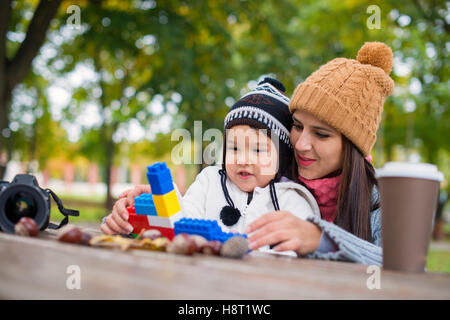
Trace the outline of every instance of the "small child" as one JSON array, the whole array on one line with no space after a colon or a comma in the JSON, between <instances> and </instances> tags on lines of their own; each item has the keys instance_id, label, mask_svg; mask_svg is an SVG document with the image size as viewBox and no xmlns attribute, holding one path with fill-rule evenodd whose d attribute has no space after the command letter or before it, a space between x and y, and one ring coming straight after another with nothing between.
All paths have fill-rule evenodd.
<instances>
[{"instance_id":1,"label":"small child","mask_svg":"<svg viewBox=\"0 0 450 320\"><path fill-rule=\"evenodd\" d=\"M282 83L272 78L264 78L255 89L242 97L230 110L224 121L225 133L222 167L210 166L201 171L186 192L182 201L182 209L185 215L192 218L217 220L223 231L244 233L245 227L263 214L273 211L286 210L294 213L299 217L305 219L310 215L320 216L319 208L313 196L305 187L286 178L292 162L293 151L290 142L290 132L292 125L292 116L288 110L289 100L284 94L285 89ZM291 256L296 253L288 252ZM267 247L262 251L268 251Z\"/></svg>"}]
</instances>

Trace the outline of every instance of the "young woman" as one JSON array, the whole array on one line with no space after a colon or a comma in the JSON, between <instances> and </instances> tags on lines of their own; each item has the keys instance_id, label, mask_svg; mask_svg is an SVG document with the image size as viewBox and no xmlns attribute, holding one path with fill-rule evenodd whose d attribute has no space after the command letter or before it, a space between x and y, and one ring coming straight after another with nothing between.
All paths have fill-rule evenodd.
<instances>
[{"instance_id":1,"label":"young woman","mask_svg":"<svg viewBox=\"0 0 450 320\"><path fill-rule=\"evenodd\" d=\"M250 248L255 249L265 245L279 244L273 249L281 251L292 250L303 256L332 260L340 260L382 265L381 218L374 169L365 157L369 156L376 139L376 133L381 117L385 98L393 92L394 84L389 75L392 68L393 55L391 49L383 43L373 42L364 45L358 53L357 60L341 58L334 59L321 67L296 88L290 103L294 123L291 132L291 143L294 149L296 162L298 166L298 180L312 192L320 208L322 218L310 217L306 221L296 218L291 212L285 211L265 214L247 227L246 232L250 234Z\"/></svg>"}]
</instances>

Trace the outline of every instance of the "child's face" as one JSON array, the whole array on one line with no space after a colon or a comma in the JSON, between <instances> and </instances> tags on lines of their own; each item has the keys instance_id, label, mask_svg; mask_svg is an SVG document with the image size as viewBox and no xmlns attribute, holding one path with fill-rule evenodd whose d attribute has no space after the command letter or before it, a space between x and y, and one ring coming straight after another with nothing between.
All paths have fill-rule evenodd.
<instances>
[{"instance_id":1,"label":"child's face","mask_svg":"<svg viewBox=\"0 0 450 320\"><path fill-rule=\"evenodd\" d=\"M276 146L263 130L258 130L246 125L236 125L226 131L226 149L225 166L228 178L240 188L243 192L252 192L255 187L266 187L275 176L278 170L278 156Z\"/></svg>"}]
</instances>

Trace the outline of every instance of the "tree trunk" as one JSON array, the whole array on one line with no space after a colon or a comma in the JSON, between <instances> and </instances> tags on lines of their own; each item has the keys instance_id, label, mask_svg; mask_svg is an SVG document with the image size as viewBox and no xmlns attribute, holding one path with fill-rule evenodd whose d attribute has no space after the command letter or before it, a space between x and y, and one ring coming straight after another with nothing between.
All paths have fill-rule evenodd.
<instances>
[{"instance_id":1,"label":"tree trunk","mask_svg":"<svg viewBox=\"0 0 450 320\"><path fill-rule=\"evenodd\" d=\"M7 61L6 52L6 42L7 40L6 35L8 31L11 9L11 0L0 1L0 160L3 152L8 152L3 150L6 138L7 140L8 132L4 129L8 128L9 102L7 86L6 69L6 65L3 61ZM6 169L7 160L6 163L0 161L0 180L3 180Z\"/></svg>"},{"instance_id":2,"label":"tree trunk","mask_svg":"<svg viewBox=\"0 0 450 320\"><path fill-rule=\"evenodd\" d=\"M29 71L33 60L38 53L43 43L51 21L56 14L62 0L41 0L36 9L28 27L25 38L12 59L9 59L6 53L7 34L10 22L12 0L2 0L0 3L0 155L4 150L5 140L8 139L9 131L9 114L12 92L17 85L22 82ZM6 164L0 163L0 178L3 178L6 168ZM7 158L11 157L7 153Z\"/></svg>"},{"instance_id":3,"label":"tree trunk","mask_svg":"<svg viewBox=\"0 0 450 320\"><path fill-rule=\"evenodd\" d=\"M11 140L11 133L9 127L9 120L10 96L10 92L3 91L3 99L0 100L0 158L1 158L3 151L6 155L6 162L4 163L0 162L0 180L3 180L6 172L7 163L11 157L11 151L8 147L7 141Z\"/></svg>"},{"instance_id":4,"label":"tree trunk","mask_svg":"<svg viewBox=\"0 0 450 320\"><path fill-rule=\"evenodd\" d=\"M110 135L108 132L108 137L105 146L105 154L106 158L105 165L105 181L107 190L106 193L105 207L109 212L112 208L114 203L114 199L112 195L111 188L111 173L115 151L115 144L112 139L112 132ZM110 126L106 131L113 131Z\"/></svg>"},{"instance_id":5,"label":"tree trunk","mask_svg":"<svg viewBox=\"0 0 450 320\"><path fill-rule=\"evenodd\" d=\"M115 144L112 137L118 125L117 123L108 124L105 114L103 112L102 116L103 120L103 124L101 128L101 135L105 144L104 147L105 163L105 176L106 190L105 207L108 211L112 209L114 202L111 192L111 172L115 150ZM102 91L102 95L100 97L100 103L102 111L103 111L107 108L107 104L105 96L106 92L105 84L102 77L102 64L100 60L101 44L98 44L97 49L95 52L93 59L96 72L100 75L99 81L99 85Z\"/></svg>"}]
</instances>

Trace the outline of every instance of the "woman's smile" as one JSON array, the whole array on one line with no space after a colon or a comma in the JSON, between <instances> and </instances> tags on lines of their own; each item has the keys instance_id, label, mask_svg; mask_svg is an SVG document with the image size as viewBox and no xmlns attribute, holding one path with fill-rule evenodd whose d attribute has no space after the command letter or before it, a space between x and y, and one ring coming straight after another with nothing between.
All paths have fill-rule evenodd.
<instances>
[{"instance_id":1,"label":"woman's smile","mask_svg":"<svg viewBox=\"0 0 450 320\"><path fill-rule=\"evenodd\" d=\"M297 154L298 164L304 167L308 167L316 161L317 160L313 159L301 156L302 155Z\"/></svg>"}]
</instances>

